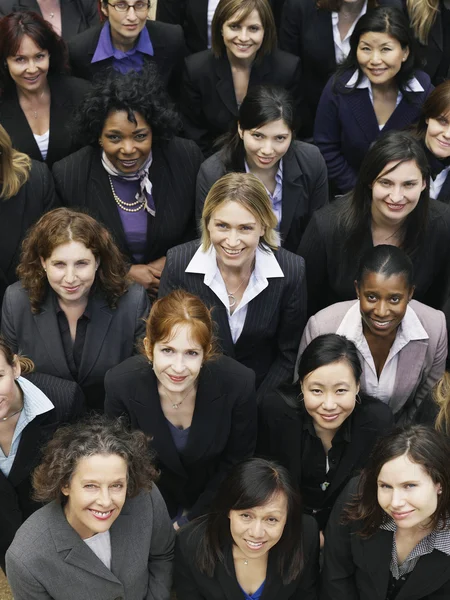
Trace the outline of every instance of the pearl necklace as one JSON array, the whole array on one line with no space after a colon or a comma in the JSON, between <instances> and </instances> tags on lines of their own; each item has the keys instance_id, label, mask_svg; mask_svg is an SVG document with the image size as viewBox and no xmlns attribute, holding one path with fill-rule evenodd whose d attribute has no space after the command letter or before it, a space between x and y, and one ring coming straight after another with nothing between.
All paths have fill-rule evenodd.
<instances>
[{"instance_id":1,"label":"pearl necklace","mask_svg":"<svg viewBox=\"0 0 450 600\"><path fill-rule=\"evenodd\" d=\"M134 202L130 203L126 203L118 197L115 191L112 180L110 175L108 173L108 177L110 184L113 196L118 206L123 210L127 212L134 213L138 212L146 207L146 202L139 199ZM134 206L136 208L130 208Z\"/></svg>"}]
</instances>

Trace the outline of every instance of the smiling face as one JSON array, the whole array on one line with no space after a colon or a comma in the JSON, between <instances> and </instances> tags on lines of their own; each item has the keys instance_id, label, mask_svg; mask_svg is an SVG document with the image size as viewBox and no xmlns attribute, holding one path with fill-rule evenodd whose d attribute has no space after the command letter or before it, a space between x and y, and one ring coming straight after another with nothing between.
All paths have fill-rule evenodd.
<instances>
[{"instance_id":1,"label":"smiling face","mask_svg":"<svg viewBox=\"0 0 450 600\"><path fill-rule=\"evenodd\" d=\"M6 58L7 66L11 77L20 90L27 92L39 92L44 89L47 83L47 76L50 64L50 57L48 51L37 46L30 36L24 35L15 56L10 56Z\"/></svg>"},{"instance_id":2,"label":"smiling face","mask_svg":"<svg viewBox=\"0 0 450 600\"><path fill-rule=\"evenodd\" d=\"M436 118L431 118L426 120L428 126L425 136L425 143L428 148L437 158L442 159L450 157L450 112L447 113Z\"/></svg>"},{"instance_id":3,"label":"smiling face","mask_svg":"<svg viewBox=\"0 0 450 600\"><path fill-rule=\"evenodd\" d=\"M97 268L99 264L91 250L89 249L81 242L72 241L56 247L48 259L41 258L41 263L46 272L47 278L50 285L60 299L67 303L77 303L86 299L94 282Z\"/></svg>"},{"instance_id":4,"label":"smiling face","mask_svg":"<svg viewBox=\"0 0 450 600\"><path fill-rule=\"evenodd\" d=\"M285 122L284 120L280 119L268 123L252 130L242 130L239 125L239 133L243 141L246 154L247 163L251 169L265 169L278 168L278 163L288 150L292 140L292 131Z\"/></svg>"},{"instance_id":5,"label":"smiling face","mask_svg":"<svg viewBox=\"0 0 450 600\"><path fill-rule=\"evenodd\" d=\"M114 5L122 5L126 3L119 0L112 0L111 4L102 2L101 9L104 15L108 18L113 45L117 48L124 51L131 49L135 44L139 35L146 23L148 15L148 4L139 0L126 0L128 4L133 7L124 12L120 12L114 8ZM133 8L136 4L137 8Z\"/></svg>"},{"instance_id":6,"label":"smiling face","mask_svg":"<svg viewBox=\"0 0 450 600\"><path fill-rule=\"evenodd\" d=\"M130 174L139 170L143 165L149 156L152 146L152 131L150 127L143 117L138 113L133 113L137 123L130 122L126 111L114 111L109 114L105 121L99 142L105 152L107 157L117 170L125 174Z\"/></svg>"},{"instance_id":7,"label":"smiling face","mask_svg":"<svg viewBox=\"0 0 450 600\"><path fill-rule=\"evenodd\" d=\"M233 553L243 559L260 558L281 540L288 514L287 500L284 493L279 492L262 506L243 510L231 510L229 514L231 535L236 546Z\"/></svg>"},{"instance_id":8,"label":"smiling face","mask_svg":"<svg viewBox=\"0 0 450 600\"><path fill-rule=\"evenodd\" d=\"M120 456L115 454L96 454L92 456L82 458L78 462L69 484L62 488L62 493L68 497L64 509L67 520L74 530L84 539L108 530L119 515L126 500L127 480L128 469L126 461Z\"/></svg>"},{"instance_id":9,"label":"smiling face","mask_svg":"<svg viewBox=\"0 0 450 600\"><path fill-rule=\"evenodd\" d=\"M380 471L377 482L378 490L377 496L380 507L390 516L394 519L398 528L403 529L427 528L431 518L437 510L438 496L441 489L440 484L436 484L422 466L413 462L406 454L385 463Z\"/></svg>"},{"instance_id":10,"label":"smiling face","mask_svg":"<svg viewBox=\"0 0 450 600\"><path fill-rule=\"evenodd\" d=\"M225 22L222 28L222 34L228 57L251 62L255 59L256 55L262 44L264 37L264 29L258 12L255 8L246 18L241 20L239 13L235 15L230 19Z\"/></svg>"},{"instance_id":11,"label":"smiling face","mask_svg":"<svg viewBox=\"0 0 450 600\"><path fill-rule=\"evenodd\" d=\"M302 382L301 387L303 394L305 408L314 421L314 426L317 433L324 432L337 431L355 409L356 396L359 391L359 384L356 380L350 365L345 361L337 361L318 368L306 375Z\"/></svg>"},{"instance_id":12,"label":"smiling face","mask_svg":"<svg viewBox=\"0 0 450 600\"><path fill-rule=\"evenodd\" d=\"M406 218L417 206L422 192L426 188L426 183L419 168L413 160L401 163L390 161L372 185L372 217L376 223L390 226L401 225Z\"/></svg>"},{"instance_id":13,"label":"smiling face","mask_svg":"<svg viewBox=\"0 0 450 600\"><path fill-rule=\"evenodd\" d=\"M8 364L2 351L0 349L0 419L9 416L17 410L19 410L23 403L19 386L16 384L15 380L19 377L21 372L19 360L15 360L14 367Z\"/></svg>"},{"instance_id":14,"label":"smiling face","mask_svg":"<svg viewBox=\"0 0 450 600\"><path fill-rule=\"evenodd\" d=\"M360 36L357 51L357 60L362 71L369 79L372 85L383 85L391 82L400 70L403 63L407 58L409 54L409 48L403 48L398 40L387 33L371 32L366 32Z\"/></svg>"}]
</instances>

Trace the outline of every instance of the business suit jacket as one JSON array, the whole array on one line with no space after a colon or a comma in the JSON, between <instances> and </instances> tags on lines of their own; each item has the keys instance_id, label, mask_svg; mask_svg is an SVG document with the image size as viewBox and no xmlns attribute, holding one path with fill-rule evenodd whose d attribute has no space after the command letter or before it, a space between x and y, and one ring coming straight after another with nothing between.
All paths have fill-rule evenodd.
<instances>
[{"instance_id":1,"label":"business suit jacket","mask_svg":"<svg viewBox=\"0 0 450 600\"><path fill-rule=\"evenodd\" d=\"M127 499L120 513L110 528L111 548L112 552L111 571L107 568L69 524L59 503L53 501L34 513L19 530L7 554L6 561L7 574L15 600L36 600L46 598L57 600L79 600L83 598L93 600L170 600L170 595L174 538L174 533L163 499L155 485L150 492L142 491L136 497Z\"/></svg>"},{"instance_id":2,"label":"business suit jacket","mask_svg":"<svg viewBox=\"0 0 450 600\"><path fill-rule=\"evenodd\" d=\"M210 49L190 56L186 59L182 86L183 92L180 103L186 137L197 142L206 156L211 155L214 139L227 132L231 124L237 119L238 111L230 63L227 57L215 58ZM301 72L299 59L280 50L276 49L272 54L262 57L261 63L254 63L251 70L249 86L268 84L281 86L291 91L296 103L303 105L303 90L301 84Z\"/></svg>"},{"instance_id":3,"label":"business suit jacket","mask_svg":"<svg viewBox=\"0 0 450 600\"><path fill-rule=\"evenodd\" d=\"M433 88L428 75L421 71L416 71L415 76L425 91L406 93L380 132L380 130L367 88L342 91L354 73L348 72L339 79L334 90L334 77L330 78L322 93L317 111L314 130L314 140L322 153L327 164L329 177L342 193L348 192L354 187L358 173L365 155L374 141L384 132L392 130L401 130L415 122L419 117L423 103Z\"/></svg>"},{"instance_id":4,"label":"business suit jacket","mask_svg":"<svg viewBox=\"0 0 450 600\"><path fill-rule=\"evenodd\" d=\"M62 36L66 41L78 34L93 26L97 25L100 21L96 0L61 0L61 14ZM14 12L31 11L43 16L37 0L2 0L0 4L0 16L4 16Z\"/></svg>"},{"instance_id":5,"label":"business suit jacket","mask_svg":"<svg viewBox=\"0 0 450 600\"><path fill-rule=\"evenodd\" d=\"M55 161L60 160L77 149L68 128L68 124L74 111L79 105L90 88L90 84L83 80L63 75L48 75L51 96L50 115L50 132L47 156L45 161L50 168ZM20 106L15 85L6 89L4 95L0 96L0 122L9 134L14 148L29 155L32 159L43 161L39 148L23 111Z\"/></svg>"},{"instance_id":6,"label":"business suit jacket","mask_svg":"<svg viewBox=\"0 0 450 600\"><path fill-rule=\"evenodd\" d=\"M213 577L209 577L200 572L195 563L196 550L206 531L205 522L201 521L183 528L177 533L174 569L174 577L175 591L179 600L242 600L243 592L238 583L236 577L231 545L223 545L224 561L216 564ZM277 570L276 560L271 549L269 553L265 586L260 600L316 600L319 571L319 542L317 525L312 517L305 515L302 520L302 534L303 552L305 564L300 576L285 586Z\"/></svg>"},{"instance_id":7,"label":"business suit jacket","mask_svg":"<svg viewBox=\"0 0 450 600\"><path fill-rule=\"evenodd\" d=\"M186 448L181 455L177 451L166 419L162 410L157 386L158 380L147 360L142 355L131 358L109 371L105 380L106 397L105 404L105 414L115 417L122 415L127 415L133 428L142 430L152 437L151 446L156 452L161 475L158 484L172 518L176 517L179 507L189 509L187 515L189 520L205 513L220 483L233 465L252 456L256 445L256 406L254 373L234 360L224 356L204 363L199 374L195 408Z\"/></svg>"},{"instance_id":8,"label":"business suit jacket","mask_svg":"<svg viewBox=\"0 0 450 600\"><path fill-rule=\"evenodd\" d=\"M389 404L395 416L397 422L408 423L413 421L416 412L437 382L444 374L447 355L447 334L445 317L443 313L413 299L410 305L430 338L423 340L412 340L399 352L396 378L393 394ZM304 331L299 350L299 358L309 343L319 335L336 332L348 311L358 300L336 303L324 309L310 318ZM361 389L365 392L365 378L363 373L361 381Z\"/></svg>"},{"instance_id":9,"label":"business suit jacket","mask_svg":"<svg viewBox=\"0 0 450 600\"><path fill-rule=\"evenodd\" d=\"M369 222L363 244L358 250L358 256L351 256L346 253L344 243L347 233L340 228L339 220L345 200L338 199L314 213L302 238L298 253L305 259L308 289L308 316L314 315L321 309L334 303L355 298L354 283L359 257L374 246ZM448 260L450 249L450 207L436 200L430 200L428 220L423 243L411 257L414 266L415 284L415 299L440 310L448 297L448 288L450 276Z\"/></svg>"},{"instance_id":10,"label":"business suit jacket","mask_svg":"<svg viewBox=\"0 0 450 600\"><path fill-rule=\"evenodd\" d=\"M147 263L165 255L168 249L178 244L195 238L195 225L194 210L196 177L203 158L201 152L193 142L176 137L166 143L154 143L153 148L153 161L149 171L149 176L152 183L152 194L156 208L155 218L148 213L147 243L143 262ZM102 165L100 148L86 147L53 166L53 175L57 193L63 205L73 208L80 208L88 211L111 231L120 249L131 263L136 262L128 245L117 205L113 196L107 173Z\"/></svg>"},{"instance_id":11,"label":"business suit jacket","mask_svg":"<svg viewBox=\"0 0 450 600\"><path fill-rule=\"evenodd\" d=\"M94 294L92 298L90 323L88 323L77 383L81 386L86 396L88 407L102 409L104 400L104 376L109 369L132 355L135 351L135 344L145 331L144 319L149 312L149 301L145 289L137 284L131 284L127 292L119 299L116 309L111 309L102 294ZM32 314L27 292L18 281L7 288L3 304L2 321L2 333L14 352L19 351L33 360L38 371L73 381L65 356L52 294L48 293L38 314Z\"/></svg>"},{"instance_id":12,"label":"business suit jacket","mask_svg":"<svg viewBox=\"0 0 450 600\"><path fill-rule=\"evenodd\" d=\"M54 409L39 415L23 429L17 453L11 470L7 478L0 470L0 566L5 569L5 553L11 543L18 528L41 505L31 499L32 492L31 473L40 461L42 448L52 437L57 428L66 423L75 421L83 414L85 399L80 387L76 383L41 373L31 373L24 376L45 394L54 405Z\"/></svg>"},{"instance_id":13,"label":"business suit jacket","mask_svg":"<svg viewBox=\"0 0 450 600\"><path fill-rule=\"evenodd\" d=\"M282 211L282 217L280 225L281 244L284 249L294 252L297 250L303 233L313 212L328 203L328 186L326 165L318 149L313 145L298 141L294 141L283 158ZM221 157L221 152L217 152L204 162L200 168L197 179L196 210L197 223L200 219L205 199L213 184L227 172ZM244 163L241 172L245 172Z\"/></svg>"},{"instance_id":14,"label":"business suit jacket","mask_svg":"<svg viewBox=\"0 0 450 600\"><path fill-rule=\"evenodd\" d=\"M303 259L281 248L274 254L284 274L284 278L269 278L268 286L249 303L243 330L235 345L233 344L226 308L212 290L203 283L204 275L196 273L185 273L187 266L198 248L198 242L194 241L171 249L168 253L159 288L159 297L163 297L175 289L184 289L198 296L210 308L214 307L212 315L216 324L218 341L223 353L235 359L253 370L256 375L256 386L259 394L284 382L292 380L296 354L305 323L306 305L305 269Z\"/></svg>"},{"instance_id":15,"label":"business suit jacket","mask_svg":"<svg viewBox=\"0 0 450 600\"><path fill-rule=\"evenodd\" d=\"M19 261L22 242L30 226L38 220L42 214L57 207L58 203L54 188L53 180L47 166L40 162L33 160L28 180L20 189L16 195L7 200L0 200L0 306L7 286L17 281L16 271Z\"/></svg>"},{"instance_id":16,"label":"business suit jacket","mask_svg":"<svg viewBox=\"0 0 450 600\"><path fill-rule=\"evenodd\" d=\"M358 478L353 478L336 503L329 520L325 534L324 559L320 600L385 600L387 596L392 552L393 532L380 529L373 535L366 539L361 538L357 533L363 525L357 521L345 525L341 524L342 512L345 505L357 491ZM450 556L434 549L430 554L420 557L415 567L401 588L394 600L444 600L450 597Z\"/></svg>"},{"instance_id":17,"label":"business suit jacket","mask_svg":"<svg viewBox=\"0 0 450 600\"><path fill-rule=\"evenodd\" d=\"M293 386L271 391L265 395L258 409L258 431L257 454L278 462L286 467L296 480L298 486L302 491L302 457L304 450L304 440L305 432L303 428L307 414L303 404L298 399L299 387ZM326 523L331 510L337 498L350 479L365 466L374 445L378 438L390 430L395 424L391 409L379 400L363 394L361 404L357 403L351 416L350 441L345 445L345 449L335 475L324 493L323 509L316 516L322 527Z\"/></svg>"}]
</instances>

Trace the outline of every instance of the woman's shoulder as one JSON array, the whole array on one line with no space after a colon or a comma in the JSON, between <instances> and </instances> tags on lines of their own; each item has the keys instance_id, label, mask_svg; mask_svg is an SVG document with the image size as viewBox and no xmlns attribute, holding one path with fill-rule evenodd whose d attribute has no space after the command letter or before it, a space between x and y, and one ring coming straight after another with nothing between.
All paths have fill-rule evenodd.
<instances>
[{"instance_id":1,"label":"woman's shoulder","mask_svg":"<svg viewBox=\"0 0 450 600\"><path fill-rule=\"evenodd\" d=\"M122 382L128 386L133 385L138 379L151 375L152 371L147 358L143 355L136 355L126 359L122 362L108 370L105 377L105 385L120 385Z\"/></svg>"},{"instance_id":2,"label":"woman's shoulder","mask_svg":"<svg viewBox=\"0 0 450 600\"><path fill-rule=\"evenodd\" d=\"M68 167L73 168L84 167L86 164L86 171L82 170L77 174L81 176L84 172L87 175L90 169L89 167L99 150L91 146L86 146L54 163L52 169L54 173L59 174L59 172L68 168Z\"/></svg>"},{"instance_id":3,"label":"woman's shoulder","mask_svg":"<svg viewBox=\"0 0 450 600\"><path fill-rule=\"evenodd\" d=\"M250 386L255 384L255 375L254 371L232 358L224 355L221 355L206 362L203 367L200 376L207 373L211 377L218 383L223 384L225 389L230 391L234 388L240 388Z\"/></svg>"},{"instance_id":4,"label":"woman's shoulder","mask_svg":"<svg viewBox=\"0 0 450 600\"><path fill-rule=\"evenodd\" d=\"M299 387L292 384L284 384L275 389L270 390L266 392L261 400L259 407L261 413L268 419L272 422L274 420L285 419L302 421L302 417L301 412L294 407L297 405L300 391Z\"/></svg>"},{"instance_id":5,"label":"woman's shoulder","mask_svg":"<svg viewBox=\"0 0 450 600\"><path fill-rule=\"evenodd\" d=\"M26 289L25 289L20 281L17 281L7 287L5 294L4 301L7 302L7 301L11 302L16 310L23 310L24 307L30 307L29 297Z\"/></svg>"},{"instance_id":6,"label":"woman's shoulder","mask_svg":"<svg viewBox=\"0 0 450 600\"><path fill-rule=\"evenodd\" d=\"M183 266L183 272L188 263L198 249L200 245L200 240L192 240L192 241L181 244L172 248L168 250L167 254L167 258L170 262L174 262Z\"/></svg>"},{"instance_id":7,"label":"woman's shoulder","mask_svg":"<svg viewBox=\"0 0 450 600\"><path fill-rule=\"evenodd\" d=\"M300 63L299 57L278 48L275 48L271 53L265 56L263 60L265 59L271 62L272 65L280 67L281 66L283 71L296 70Z\"/></svg>"},{"instance_id":8,"label":"woman's shoulder","mask_svg":"<svg viewBox=\"0 0 450 600\"><path fill-rule=\"evenodd\" d=\"M191 159L196 156L200 161L203 161L203 156L200 149L196 143L192 140L176 136L161 144L155 144L154 152L157 152L159 148L169 159L177 161L183 161L182 164L186 166L186 159ZM178 169L181 165L178 162ZM178 172L182 172L180 168Z\"/></svg>"},{"instance_id":9,"label":"woman's shoulder","mask_svg":"<svg viewBox=\"0 0 450 600\"><path fill-rule=\"evenodd\" d=\"M275 257L281 268L286 279L287 278L291 278L293 276L299 276L304 273L305 267L305 263L304 258L290 251L280 247L274 253Z\"/></svg>"},{"instance_id":10,"label":"woman's shoulder","mask_svg":"<svg viewBox=\"0 0 450 600\"><path fill-rule=\"evenodd\" d=\"M56 93L71 101L71 104L78 103L82 97L90 91L92 87L91 83L88 81L71 75L61 74L53 74L48 77L50 88L52 94Z\"/></svg>"},{"instance_id":11,"label":"woman's shoulder","mask_svg":"<svg viewBox=\"0 0 450 600\"><path fill-rule=\"evenodd\" d=\"M125 304L129 305L132 304L140 304L143 299L147 298L147 292L143 286L135 282L133 282L128 285L127 292L122 296L120 298L118 302L118 306Z\"/></svg>"},{"instance_id":12,"label":"woman's shoulder","mask_svg":"<svg viewBox=\"0 0 450 600\"><path fill-rule=\"evenodd\" d=\"M435 234L435 228L437 223L440 223L445 226L446 230L450 228L450 206L447 204L438 200L432 199L430 197L429 204L429 208L428 212L429 220L429 225L428 229L432 235Z\"/></svg>"},{"instance_id":13,"label":"woman's shoulder","mask_svg":"<svg viewBox=\"0 0 450 600\"><path fill-rule=\"evenodd\" d=\"M382 433L386 433L386 426L392 425L393 421L393 414L389 406L377 398L364 394L360 392L361 403L355 404L354 416L352 423L352 428L359 430L362 423L370 423Z\"/></svg>"},{"instance_id":14,"label":"woman's shoulder","mask_svg":"<svg viewBox=\"0 0 450 600\"><path fill-rule=\"evenodd\" d=\"M55 525L61 517L62 509L60 505L55 501L53 501L34 512L21 526L17 532L11 545L8 552L23 562L34 559L32 558L48 550L50 546L54 546L52 531L54 531Z\"/></svg>"},{"instance_id":15,"label":"woman's shoulder","mask_svg":"<svg viewBox=\"0 0 450 600\"><path fill-rule=\"evenodd\" d=\"M411 300L409 306L414 312L419 319L427 333L429 328L436 329L436 325L445 326L445 316L443 312L416 300Z\"/></svg>"},{"instance_id":16,"label":"woman's shoulder","mask_svg":"<svg viewBox=\"0 0 450 600\"><path fill-rule=\"evenodd\" d=\"M217 59L214 55L211 50L207 49L193 54L189 56L185 59L185 65L191 76L195 74L200 76L205 75L204 69L210 68L216 64Z\"/></svg>"},{"instance_id":17,"label":"woman's shoulder","mask_svg":"<svg viewBox=\"0 0 450 600\"><path fill-rule=\"evenodd\" d=\"M176 545L179 551L190 560L192 560L194 553L200 542L205 535L207 526L206 517L202 516L190 522L177 531L176 538Z\"/></svg>"},{"instance_id":18,"label":"woman's shoulder","mask_svg":"<svg viewBox=\"0 0 450 600\"><path fill-rule=\"evenodd\" d=\"M226 173L225 165L223 159L223 151L219 150L213 154L205 160L203 162L200 168L201 172L208 175L220 177Z\"/></svg>"}]
</instances>

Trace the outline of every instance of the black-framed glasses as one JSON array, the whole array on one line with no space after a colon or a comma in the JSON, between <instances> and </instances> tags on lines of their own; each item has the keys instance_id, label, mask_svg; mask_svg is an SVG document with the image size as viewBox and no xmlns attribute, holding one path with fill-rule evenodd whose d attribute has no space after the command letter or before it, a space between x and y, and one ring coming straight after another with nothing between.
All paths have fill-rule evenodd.
<instances>
[{"instance_id":1,"label":"black-framed glasses","mask_svg":"<svg viewBox=\"0 0 450 600\"><path fill-rule=\"evenodd\" d=\"M141 12L148 11L149 7L150 7L150 3L139 0L134 4L129 4L124 1L120 1L114 4L108 3L108 5L112 7L117 11L123 13L128 12L129 8L133 8L135 12Z\"/></svg>"}]
</instances>

